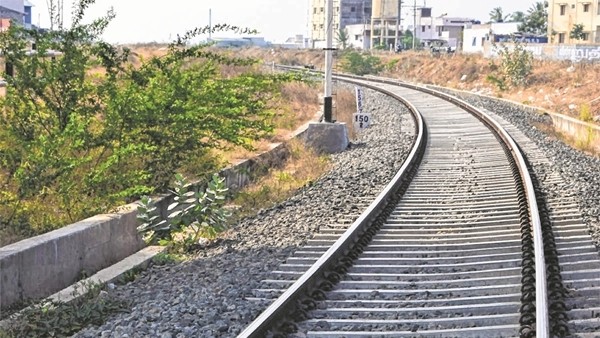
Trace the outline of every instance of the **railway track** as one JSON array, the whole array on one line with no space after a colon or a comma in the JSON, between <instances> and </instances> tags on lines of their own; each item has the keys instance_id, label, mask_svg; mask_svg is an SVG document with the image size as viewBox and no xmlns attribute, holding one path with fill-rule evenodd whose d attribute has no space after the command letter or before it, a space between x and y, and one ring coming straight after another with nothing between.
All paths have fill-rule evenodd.
<instances>
[{"instance_id":1,"label":"railway track","mask_svg":"<svg viewBox=\"0 0 600 338\"><path fill-rule=\"evenodd\" d=\"M542 197L533 194L537 182L529 177L527 165L512 138L486 114L456 100L448 101L414 87L401 87L396 84L347 79L363 86L377 88L397 97L413 111L419 131L413 151L396 177L375 201L366 201L358 209L366 212L343 216L352 221L329 225L279 267L255 294L257 299L274 299L273 304L242 333L240 337L280 336L319 337L387 336L392 337L505 337L594 336L593 326L598 322L598 310L592 294L600 291L593 277L600 269L590 249L592 241L582 239L577 229L568 226L567 234L575 233L574 245L557 247L549 224L552 220ZM562 282L564 278L579 291L569 295ZM585 264L568 263L578 257L585 257ZM569 255L568 261L560 261L558 252ZM568 266L567 274L561 275L560 264ZM583 304L584 309L571 311L578 304ZM538 202L543 212L540 218Z\"/></svg>"}]
</instances>

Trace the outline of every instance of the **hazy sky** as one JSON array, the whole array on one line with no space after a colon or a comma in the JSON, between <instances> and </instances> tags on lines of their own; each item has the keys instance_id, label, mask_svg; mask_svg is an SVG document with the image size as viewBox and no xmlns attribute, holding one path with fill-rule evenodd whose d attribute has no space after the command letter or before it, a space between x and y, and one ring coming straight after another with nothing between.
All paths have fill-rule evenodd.
<instances>
[{"instance_id":1,"label":"hazy sky","mask_svg":"<svg viewBox=\"0 0 600 338\"><path fill-rule=\"evenodd\" d=\"M208 25L209 9L212 9L212 23L225 23L257 29L263 37L271 41L281 41L296 34L308 35L307 29L309 0L170 0L166 1L150 0L97 0L87 13L90 18L98 17L112 7L117 15L106 31L104 36L107 41L120 43L133 42L148 42L153 41L166 42L189 29ZM417 6L426 5L433 8L433 16L438 16L444 13L456 17L468 17L484 21L489 21L489 12L496 7L501 7L506 15L518 10L525 12L537 1L522 0L417 0ZM46 27L50 26L47 5L48 0L30 0L34 5L33 23ZM409 20L402 25L412 25L412 16L408 16L414 0L405 0L405 5L403 19ZM71 12L72 0L64 0L65 16Z\"/></svg>"}]
</instances>

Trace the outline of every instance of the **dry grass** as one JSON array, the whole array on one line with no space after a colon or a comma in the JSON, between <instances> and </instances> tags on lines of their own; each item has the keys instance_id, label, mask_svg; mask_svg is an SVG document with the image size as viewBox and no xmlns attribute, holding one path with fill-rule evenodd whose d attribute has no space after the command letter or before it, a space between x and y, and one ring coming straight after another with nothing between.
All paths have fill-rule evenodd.
<instances>
[{"instance_id":1,"label":"dry grass","mask_svg":"<svg viewBox=\"0 0 600 338\"><path fill-rule=\"evenodd\" d=\"M356 104L355 93L353 90L346 88L342 88L337 90L336 97L336 101L335 114L334 118L340 122L346 123L350 140L356 140L356 132L353 126L353 114L356 113Z\"/></svg>"},{"instance_id":2,"label":"dry grass","mask_svg":"<svg viewBox=\"0 0 600 338\"><path fill-rule=\"evenodd\" d=\"M313 150L306 147L301 141L293 139L286 144L291 153L290 157L281 168L271 168L267 174L237 193L231 204L238 205L236 213L237 218L253 214L262 209L273 206L283 201L291 196L300 188L316 180L328 170L329 165L326 157L320 156Z\"/></svg>"}]
</instances>

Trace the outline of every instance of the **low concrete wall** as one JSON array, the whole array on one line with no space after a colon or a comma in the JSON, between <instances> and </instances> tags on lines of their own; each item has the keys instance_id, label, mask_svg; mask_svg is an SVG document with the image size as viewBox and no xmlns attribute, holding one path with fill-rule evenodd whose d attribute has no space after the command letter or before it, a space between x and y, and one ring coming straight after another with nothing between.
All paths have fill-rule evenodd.
<instances>
[{"instance_id":1,"label":"low concrete wall","mask_svg":"<svg viewBox=\"0 0 600 338\"><path fill-rule=\"evenodd\" d=\"M451 92L458 96L482 97L502 102L508 104L525 111L538 114L546 114L550 116L552 120L554 128L560 132L582 141L589 141L591 146L597 151L600 151L600 126L590 123L584 122L575 118L546 110L542 108L525 105L518 102L486 95L478 94L466 91L444 87L429 85L430 88Z\"/></svg>"},{"instance_id":2,"label":"low concrete wall","mask_svg":"<svg viewBox=\"0 0 600 338\"><path fill-rule=\"evenodd\" d=\"M145 245L137 231L137 204L133 203L120 208L119 212L95 216L54 231L9 245L0 248L0 311L20 301L46 297L67 287L83 277L82 272L90 275L127 257L142 249ZM287 159L290 153L285 144L280 143L258 156L222 170L219 174L226 179L227 186L234 192L251 182L252 177L265 172L270 168L279 166ZM161 214L166 217L168 204L172 203L174 195L163 195L157 199L156 205ZM293 137L302 137L308 127L308 122L294 132ZM197 183L194 187L197 191L201 186ZM313 118L318 119L319 114Z\"/></svg>"},{"instance_id":3,"label":"low concrete wall","mask_svg":"<svg viewBox=\"0 0 600 338\"><path fill-rule=\"evenodd\" d=\"M136 231L136 205L130 204L117 213L98 215L54 231L9 245L0 248L0 310L25 299L45 297L81 279L83 271L90 274L108 266L134 253L144 247L144 243Z\"/></svg>"}]
</instances>

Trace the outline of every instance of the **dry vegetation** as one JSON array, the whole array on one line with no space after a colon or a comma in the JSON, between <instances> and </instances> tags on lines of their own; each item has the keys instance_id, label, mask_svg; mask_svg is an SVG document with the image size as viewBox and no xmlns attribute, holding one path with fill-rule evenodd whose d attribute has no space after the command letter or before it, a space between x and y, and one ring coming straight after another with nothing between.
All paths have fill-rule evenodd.
<instances>
[{"instance_id":1,"label":"dry vegetation","mask_svg":"<svg viewBox=\"0 0 600 338\"><path fill-rule=\"evenodd\" d=\"M386 70L380 75L426 84L432 84L506 98L518 102L573 116L579 117L581 106L589 103L593 117L600 115L600 64L576 63L561 61L536 60L532 74L526 87L511 89L501 92L491 83L485 79L492 71L490 60L478 55L461 54L433 56L428 52L403 52L398 54L374 51L375 55L381 58ZM261 58L267 63L273 62L294 65L314 64L318 70L323 68L323 51L275 50L251 48L243 51L243 54Z\"/></svg>"}]
</instances>

